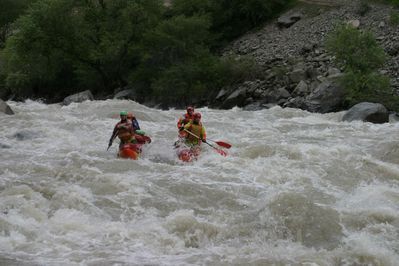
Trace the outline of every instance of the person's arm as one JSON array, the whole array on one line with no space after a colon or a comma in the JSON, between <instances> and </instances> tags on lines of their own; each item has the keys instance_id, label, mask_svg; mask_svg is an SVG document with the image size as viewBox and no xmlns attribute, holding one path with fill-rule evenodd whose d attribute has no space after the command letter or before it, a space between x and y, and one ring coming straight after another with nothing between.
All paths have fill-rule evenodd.
<instances>
[{"instance_id":1,"label":"person's arm","mask_svg":"<svg viewBox=\"0 0 399 266\"><path fill-rule=\"evenodd\" d=\"M138 122L136 118L135 117L132 121L133 126L134 130L140 130L140 127Z\"/></svg>"},{"instance_id":2,"label":"person's arm","mask_svg":"<svg viewBox=\"0 0 399 266\"><path fill-rule=\"evenodd\" d=\"M181 117L180 117L177 123L177 128L180 129L184 126L183 122L183 118Z\"/></svg>"},{"instance_id":3,"label":"person's arm","mask_svg":"<svg viewBox=\"0 0 399 266\"><path fill-rule=\"evenodd\" d=\"M192 124L190 121L188 124L187 122L187 124L183 126L183 130L188 130L189 132Z\"/></svg>"},{"instance_id":4,"label":"person's arm","mask_svg":"<svg viewBox=\"0 0 399 266\"><path fill-rule=\"evenodd\" d=\"M118 123L114 128L113 132L109 141L109 146L111 146L113 141L117 135L118 131Z\"/></svg>"}]
</instances>

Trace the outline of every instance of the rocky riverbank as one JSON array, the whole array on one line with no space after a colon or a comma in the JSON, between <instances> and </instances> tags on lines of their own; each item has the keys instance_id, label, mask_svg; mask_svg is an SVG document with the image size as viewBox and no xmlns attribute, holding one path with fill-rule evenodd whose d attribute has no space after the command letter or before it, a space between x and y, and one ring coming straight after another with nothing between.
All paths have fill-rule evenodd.
<instances>
[{"instance_id":1,"label":"rocky riverbank","mask_svg":"<svg viewBox=\"0 0 399 266\"><path fill-rule=\"evenodd\" d=\"M317 5L304 3L291 10L260 30L246 35L232 43L224 52L224 56L230 56L239 57L243 56L252 57L262 69L264 76L259 79L247 81L221 90L211 102L211 106L215 107L228 108L235 106L243 107L248 110L262 109L276 104L286 107L293 107L323 113L341 110L344 93L337 80L342 74L340 69L334 64L333 59L324 49L325 37L340 23L349 23L358 28L370 30L374 33L379 43L390 57L381 72L390 77L393 90L399 91L399 27L390 25L389 18L392 7L379 4L370 4L370 9L367 13L362 15L360 1L341 1L334 5Z\"/></svg>"}]
</instances>

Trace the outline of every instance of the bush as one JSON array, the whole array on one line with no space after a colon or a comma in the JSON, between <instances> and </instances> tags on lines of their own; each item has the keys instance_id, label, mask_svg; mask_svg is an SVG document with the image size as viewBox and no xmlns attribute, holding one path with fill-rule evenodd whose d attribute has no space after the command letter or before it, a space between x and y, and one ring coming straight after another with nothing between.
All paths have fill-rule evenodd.
<instances>
[{"instance_id":1,"label":"bush","mask_svg":"<svg viewBox=\"0 0 399 266\"><path fill-rule=\"evenodd\" d=\"M173 15L178 15L183 14L187 16L200 15L208 15L211 20L211 31L215 36L215 41L212 45L220 47L223 44L241 35L249 30L261 25L266 21L272 18L295 1L293 0L272 0L268 1L262 0L248 0L244 1L240 0L174 0L170 13Z\"/></svg>"},{"instance_id":2,"label":"bush","mask_svg":"<svg viewBox=\"0 0 399 266\"><path fill-rule=\"evenodd\" d=\"M336 58L337 63L343 66L347 70L359 71L364 73L376 70L383 65L386 59L386 55L383 49L378 44L372 33L368 31L360 31L349 25L344 25L339 27L328 36L327 40L326 47Z\"/></svg>"},{"instance_id":3,"label":"bush","mask_svg":"<svg viewBox=\"0 0 399 266\"><path fill-rule=\"evenodd\" d=\"M399 102L398 97L394 95L391 88L389 78L378 73L377 70L384 65L386 57L384 50L379 46L371 32L366 31L362 32L350 26L345 25L338 27L335 31L331 33L327 40L326 46L330 53L334 55L337 63L344 67L345 73L342 82L346 92L345 105L350 106L363 101L376 102L383 104L388 108L392 110L399 110Z\"/></svg>"},{"instance_id":4,"label":"bush","mask_svg":"<svg viewBox=\"0 0 399 266\"><path fill-rule=\"evenodd\" d=\"M399 98L397 94L392 90L389 78L383 75L378 74L374 73L368 75L364 75L357 73L349 72L344 76L343 83L346 88L351 88L347 94L346 100L347 106L351 106L360 102L366 101L371 102L382 103L387 109L395 111L399 111Z\"/></svg>"}]
</instances>

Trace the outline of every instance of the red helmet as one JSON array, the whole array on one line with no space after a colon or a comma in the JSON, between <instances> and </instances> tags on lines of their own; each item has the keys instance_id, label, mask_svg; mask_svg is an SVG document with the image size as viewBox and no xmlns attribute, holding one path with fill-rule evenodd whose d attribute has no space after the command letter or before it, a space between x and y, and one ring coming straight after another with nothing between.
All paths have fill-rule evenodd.
<instances>
[{"instance_id":1,"label":"red helmet","mask_svg":"<svg viewBox=\"0 0 399 266\"><path fill-rule=\"evenodd\" d=\"M194 119L201 119L201 114L200 113L196 113L193 115Z\"/></svg>"},{"instance_id":2,"label":"red helmet","mask_svg":"<svg viewBox=\"0 0 399 266\"><path fill-rule=\"evenodd\" d=\"M127 118L131 119L129 118L134 118L135 117L133 113L131 112L130 111L127 115Z\"/></svg>"},{"instance_id":3,"label":"red helmet","mask_svg":"<svg viewBox=\"0 0 399 266\"><path fill-rule=\"evenodd\" d=\"M187 110L187 113L192 112L194 112L194 107L190 106L188 106L186 110Z\"/></svg>"}]
</instances>

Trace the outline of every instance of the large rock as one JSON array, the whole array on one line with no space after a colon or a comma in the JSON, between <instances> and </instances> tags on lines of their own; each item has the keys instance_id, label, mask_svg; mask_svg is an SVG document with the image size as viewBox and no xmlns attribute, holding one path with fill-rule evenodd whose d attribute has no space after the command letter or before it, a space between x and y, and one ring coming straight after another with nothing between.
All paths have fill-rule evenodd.
<instances>
[{"instance_id":1,"label":"large rock","mask_svg":"<svg viewBox=\"0 0 399 266\"><path fill-rule=\"evenodd\" d=\"M291 26L301 19L302 17L303 16L299 13L293 13L289 14L285 14L279 17L277 23L279 27L283 27L287 28Z\"/></svg>"},{"instance_id":2,"label":"large rock","mask_svg":"<svg viewBox=\"0 0 399 266\"><path fill-rule=\"evenodd\" d=\"M0 98L0 113L4 113L8 115L13 115L14 113L12 109L2 100Z\"/></svg>"},{"instance_id":3,"label":"large rock","mask_svg":"<svg viewBox=\"0 0 399 266\"><path fill-rule=\"evenodd\" d=\"M127 89L117 92L113 98L116 99L127 99L136 100L137 95L134 89Z\"/></svg>"},{"instance_id":4,"label":"large rock","mask_svg":"<svg viewBox=\"0 0 399 266\"><path fill-rule=\"evenodd\" d=\"M69 96L64 99L63 102L64 105L68 105L72 103L73 102L82 102L88 100L93 100L94 98L90 90L88 90L75 94Z\"/></svg>"},{"instance_id":5,"label":"large rock","mask_svg":"<svg viewBox=\"0 0 399 266\"><path fill-rule=\"evenodd\" d=\"M302 96L306 95L309 91L309 87L305 81L301 80L296 87L293 92L294 95Z\"/></svg>"},{"instance_id":6,"label":"large rock","mask_svg":"<svg viewBox=\"0 0 399 266\"><path fill-rule=\"evenodd\" d=\"M389 122L389 114L387 110L383 105L378 103L363 102L353 106L343 117L343 121L347 121L352 122L350 121L360 120L365 122L380 123L384 123Z\"/></svg>"},{"instance_id":7,"label":"large rock","mask_svg":"<svg viewBox=\"0 0 399 266\"><path fill-rule=\"evenodd\" d=\"M226 100L222 103L221 107L224 109L228 109L233 107L238 106L240 107L244 105L247 98L247 88L243 88L243 87L236 90L228 96Z\"/></svg>"},{"instance_id":8,"label":"large rock","mask_svg":"<svg viewBox=\"0 0 399 266\"><path fill-rule=\"evenodd\" d=\"M344 87L340 86L338 80L334 79L327 79L320 84L313 92L306 97L305 108L309 111L314 112L325 113L337 111L339 110L341 106L344 99Z\"/></svg>"}]
</instances>

